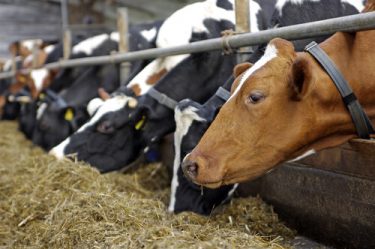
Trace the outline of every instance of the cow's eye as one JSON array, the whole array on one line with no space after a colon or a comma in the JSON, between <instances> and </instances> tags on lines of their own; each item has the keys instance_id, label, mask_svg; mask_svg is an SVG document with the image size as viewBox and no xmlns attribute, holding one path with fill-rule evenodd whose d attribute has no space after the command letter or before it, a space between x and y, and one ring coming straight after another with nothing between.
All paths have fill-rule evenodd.
<instances>
[{"instance_id":1,"label":"cow's eye","mask_svg":"<svg viewBox=\"0 0 375 249\"><path fill-rule=\"evenodd\" d=\"M263 99L264 101L265 96L262 92L258 91L253 91L255 92L250 93L249 98L249 102L253 104L256 104L262 101Z\"/></svg>"}]
</instances>

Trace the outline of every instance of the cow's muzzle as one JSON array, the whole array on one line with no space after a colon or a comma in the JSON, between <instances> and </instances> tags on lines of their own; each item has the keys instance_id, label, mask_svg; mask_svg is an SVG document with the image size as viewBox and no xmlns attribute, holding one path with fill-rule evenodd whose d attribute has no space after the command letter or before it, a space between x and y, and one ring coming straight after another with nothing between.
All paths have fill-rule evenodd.
<instances>
[{"instance_id":1,"label":"cow's muzzle","mask_svg":"<svg viewBox=\"0 0 375 249\"><path fill-rule=\"evenodd\" d=\"M184 174L188 180L192 181L196 184L204 186L210 188L217 188L221 186L222 182L222 175L211 174L209 173L214 173L209 170L209 160L202 156L196 156L192 154L188 154L183 161L181 166Z\"/></svg>"}]
</instances>

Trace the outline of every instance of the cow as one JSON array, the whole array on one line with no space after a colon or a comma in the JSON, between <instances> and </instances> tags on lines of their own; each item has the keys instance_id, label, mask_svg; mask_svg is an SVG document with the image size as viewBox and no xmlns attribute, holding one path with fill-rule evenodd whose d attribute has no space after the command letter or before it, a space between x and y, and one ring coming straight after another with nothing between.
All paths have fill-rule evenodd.
<instances>
[{"instance_id":1,"label":"cow","mask_svg":"<svg viewBox=\"0 0 375 249\"><path fill-rule=\"evenodd\" d=\"M132 161L142 152L151 153L151 148L157 147L160 140L167 134L173 131L175 126L173 118L173 108L166 107L148 94L150 87L160 92L167 93L170 99L179 100L190 97L197 101L205 101L215 90L231 73L235 60L234 56L223 57L220 52L210 52L156 59L151 63L129 83L125 92L132 92L137 98L137 107L131 107L126 105L101 117L94 116L95 122L84 131L75 134L50 151L59 158L72 153L76 154L79 160L86 160L102 172L106 172L120 169ZM185 44L196 41L220 36L221 31L235 27L233 21L234 17L233 6L229 1L214 1L210 0L186 6L173 14L162 24L157 41L158 47L162 47ZM264 18L260 18L258 23L257 15L262 17L262 10L257 2L252 2L253 8L252 16L255 24L254 29L265 28L268 24L264 23ZM110 147L111 141L121 141L113 138L118 136L131 137L128 141L122 141L121 145L114 143ZM194 22L185 23L186 17L191 15L195 16ZM107 108L105 101L100 108ZM95 139L96 143L88 142ZM213 73L217 71L221 74Z\"/></svg>"},{"instance_id":2,"label":"cow","mask_svg":"<svg viewBox=\"0 0 375 249\"><path fill-rule=\"evenodd\" d=\"M93 98L98 96L98 88L103 88L104 91L112 92L120 86L119 71L118 66L110 64L102 66L91 66L78 78L72 86L58 94L57 98L52 98L53 101L47 102L41 105L36 113L37 123L33 133L33 142L48 150L59 143L68 136L74 132L83 124L88 120L89 114L86 110L87 103ZM160 26L160 20L150 24L143 24L132 26L129 37L130 43L130 49L136 50L154 47L154 43L156 35ZM118 33L113 33L110 35L96 37L95 44L98 47L93 47L93 42L91 42L91 48L85 44L80 43L78 47L73 47L73 52L83 51L87 54L107 53L118 48ZM143 59L132 64L130 70L130 77L138 72L146 62ZM73 112L75 117L71 120L64 119L66 111ZM61 100L65 101L67 105L60 106ZM53 91L52 84L48 92Z\"/></svg>"},{"instance_id":3,"label":"cow","mask_svg":"<svg viewBox=\"0 0 375 249\"><path fill-rule=\"evenodd\" d=\"M8 100L9 96L17 93L21 88L22 90L23 85L16 84L14 77L10 78L0 79L0 113L1 119L8 120L14 120L17 116L19 112L20 106L18 103L11 102ZM22 68L22 64L23 60L21 56L18 56L14 58L14 60L10 59L6 61L3 67L3 72L11 72L13 63L15 63L15 67L17 70Z\"/></svg>"},{"instance_id":4,"label":"cow","mask_svg":"<svg viewBox=\"0 0 375 249\"><path fill-rule=\"evenodd\" d=\"M264 56L254 65L248 64L238 64L230 97L198 144L184 160L182 167L186 176L197 184L212 188L253 179L268 172L283 162L297 160L321 150L339 145L357 136L356 130L350 115L337 88L324 68L308 52L296 52L293 44L285 40L277 38L269 42ZM348 33L338 32L319 45L349 83L372 123L375 121L375 100L372 93L375 88L375 68L374 60L375 50L370 48L375 41L375 30ZM375 11L375 1L369 1L364 11Z\"/></svg>"},{"instance_id":5,"label":"cow","mask_svg":"<svg viewBox=\"0 0 375 249\"><path fill-rule=\"evenodd\" d=\"M183 174L181 167L182 160L197 144L207 129L226 100L219 95L215 95L203 105L190 100L185 100L179 103L175 110L176 130L174 135L175 139L175 148L174 171L171 187L171 198L168 210L171 212L192 211L206 215L210 213L214 207L228 199L237 185L229 185L213 190L206 188L201 188L188 181ZM342 1L339 9L335 3L330 3L316 2L305 1L304 5L300 3L296 4L290 1L279 1L276 3L277 9L273 16L272 25L282 26L316 20L315 18L324 19L331 17L332 13L330 9L336 10L339 16L341 12L346 15L356 13L364 7L357 1ZM312 39L292 41L297 51L301 51ZM320 9L324 8L328 11L317 11L316 16L311 8L311 4ZM223 87L229 91L233 79L231 77ZM301 14L301 10L308 10L306 15ZM318 37L314 39L322 40L327 37ZM309 15L313 16L314 20L309 20ZM250 58L251 63L255 62L254 58Z\"/></svg>"},{"instance_id":6,"label":"cow","mask_svg":"<svg viewBox=\"0 0 375 249\"><path fill-rule=\"evenodd\" d=\"M9 51L12 55L13 57L20 56L21 56L23 60L33 53L34 48L37 50L43 49L46 46L50 45L50 42L46 42L40 39L27 39L25 40L21 40L12 42L9 46Z\"/></svg>"}]
</instances>

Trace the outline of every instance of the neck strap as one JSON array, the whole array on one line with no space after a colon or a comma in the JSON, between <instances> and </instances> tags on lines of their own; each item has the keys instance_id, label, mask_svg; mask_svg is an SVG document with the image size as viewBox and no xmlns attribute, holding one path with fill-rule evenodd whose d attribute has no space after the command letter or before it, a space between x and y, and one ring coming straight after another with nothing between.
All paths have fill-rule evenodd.
<instances>
[{"instance_id":1,"label":"neck strap","mask_svg":"<svg viewBox=\"0 0 375 249\"><path fill-rule=\"evenodd\" d=\"M169 97L165 94L158 91L154 88L153 87L148 90L147 94L161 104L173 110L174 110L177 104L177 101Z\"/></svg>"},{"instance_id":2,"label":"neck strap","mask_svg":"<svg viewBox=\"0 0 375 249\"><path fill-rule=\"evenodd\" d=\"M311 54L319 63L325 70L333 81L335 85L340 93L347 108L350 114L355 127L357 133L360 138L366 139L370 139L370 134L374 134L374 129L368 116L367 116L348 83L332 61L329 57L319 46L316 42L312 42L305 47L305 51Z\"/></svg>"}]
</instances>

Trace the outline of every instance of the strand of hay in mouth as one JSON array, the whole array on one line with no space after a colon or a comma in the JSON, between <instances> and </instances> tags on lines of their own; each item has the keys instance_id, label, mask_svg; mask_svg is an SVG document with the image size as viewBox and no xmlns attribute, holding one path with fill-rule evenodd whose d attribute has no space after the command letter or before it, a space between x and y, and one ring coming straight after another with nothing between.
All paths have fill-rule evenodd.
<instances>
[{"instance_id":1,"label":"strand of hay in mouth","mask_svg":"<svg viewBox=\"0 0 375 249\"><path fill-rule=\"evenodd\" d=\"M209 218L190 213L183 213L179 215L167 214L165 205L169 197L169 182L165 168L158 164L150 165L128 175L113 173L101 175L95 170L84 164L67 161L57 161L40 150L34 147L17 132L15 123L1 122L0 131L0 247L11 248L281 248L288 245L288 240L295 234L280 222L270 206L266 205L258 198L236 199Z\"/></svg>"}]
</instances>

